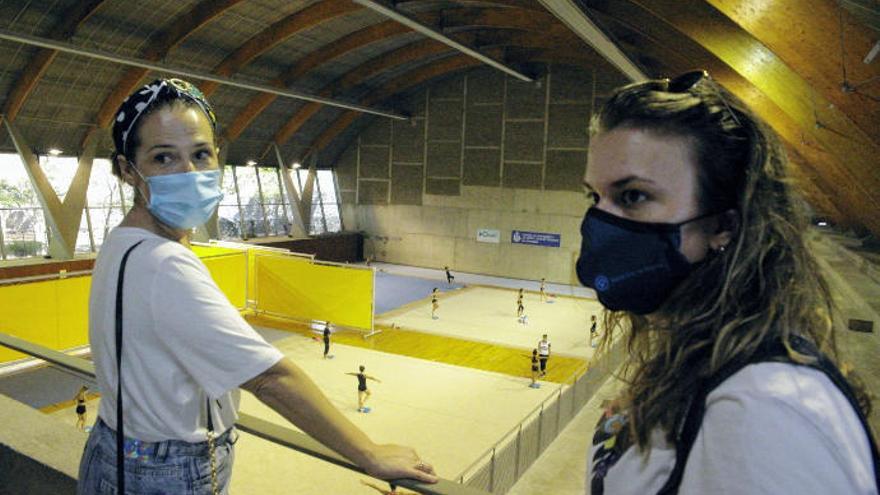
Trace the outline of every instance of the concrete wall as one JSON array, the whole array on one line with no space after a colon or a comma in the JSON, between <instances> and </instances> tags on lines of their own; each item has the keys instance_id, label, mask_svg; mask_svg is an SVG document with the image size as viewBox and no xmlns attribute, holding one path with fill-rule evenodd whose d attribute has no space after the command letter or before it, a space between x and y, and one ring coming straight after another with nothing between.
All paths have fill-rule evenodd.
<instances>
[{"instance_id":1,"label":"concrete wall","mask_svg":"<svg viewBox=\"0 0 880 495\"><path fill-rule=\"evenodd\" d=\"M485 67L441 81L410 97L405 105L414 116L409 122L378 118L367 126L335 163L343 206L343 225L348 230L362 230L366 233L365 254L389 262L438 267L447 264L456 270L569 283L574 281L573 261L580 246L579 223L587 205L580 186L587 160L588 123L593 107L615 87L626 82L620 73L556 65L546 67L537 83L525 83ZM562 234L562 245L558 248L510 244L512 229ZM475 239L477 228L501 230L501 244L478 243Z\"/></svg>"}]
</instances>

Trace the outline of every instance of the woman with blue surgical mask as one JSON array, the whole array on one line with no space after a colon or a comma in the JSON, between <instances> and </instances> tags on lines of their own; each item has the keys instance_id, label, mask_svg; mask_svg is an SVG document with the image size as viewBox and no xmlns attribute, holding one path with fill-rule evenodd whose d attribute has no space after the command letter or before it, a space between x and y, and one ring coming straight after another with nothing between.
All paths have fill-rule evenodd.
<instances>
[{"instance_id":1,"label":"woman with blue surgical mask","mask_svg":"<svg viewBox=\"0 0 880 495\"><path fill-rule=\"evenodd\" d=\"M185 80L158 79L132 93L117 112L113 130L114 146L113 171L135 189L135 203L121 224L108 235L97 258L92 279L89 310L89 337L101 400L98 417L87 442L80 466L78 493L228 493L237 434L234 427L239 403L239 388L243 388L310 435L365 469L371 475L385 479L411 478L429 483L437 481L432 468L409 447L377 444L342 415L301 370L249 326L221 292L200 260L188 248L192 229L209 221L221 198L215 115L200 91Z\"/></svg>"},{"instance_id":2,"label":"woman with blue surgical mask","mask_svg":"<svg viewBox=\"0 0 880 495\"><path fill-rule=\"evenodd\" d=\"M871 407L863 390L836 365L833 298L807 243L808 224L786 172L786 158L773 132L740 101L700 70L669 80L650 80L619 88L594 114L584 186L591 203L581 225L582 249L575 268L581 283L594 289L605 310L604 348L619 336L628 349L620 408L598 423L587 465L587 494L877 494L879 453L866 417Z\"/></svg>"}]
</instances>

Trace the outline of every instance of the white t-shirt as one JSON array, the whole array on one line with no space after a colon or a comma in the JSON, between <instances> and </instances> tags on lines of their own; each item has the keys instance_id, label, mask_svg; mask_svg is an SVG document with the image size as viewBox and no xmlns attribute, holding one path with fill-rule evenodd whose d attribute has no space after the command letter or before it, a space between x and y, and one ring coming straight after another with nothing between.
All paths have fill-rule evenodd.
<instances>
[{"instance_id":1,"label":"white t-shirt","mask_svg":"<svg viewBox=\"0 0 880 495\"><path fill-rule=\"evenodd\" d=\"M750 494L794 494L798 495L877 494L870 448L866 434L855 412L844 396L822 372L806 367L782 363L760 363L747 366L725 381L708 395L704 419L685 468L679 494ZM675 462L675 451L658 429L651 437L652 448L647 462L634 446L613 448L618 437L601 433L604 419L593 440L587 467L587 493L593 495L654 494L663 486L671 473Z\"/></svg>"},{"instance_id":2,"label":"white t-shirt","mask_svg":"<svg viewBox=\"0 0 880 495\"><path fill-rule=\"evenodd\" d=\"M213 427L219 433L231 427L237 418L240 385L271 367L283 357L282 353L268 343L247 324L217 286L199 258L184 246L139 228L120 227L113 230L104 242L93 271L89 308L89 336L101 399L99 415L109 427L116 429L115 303L119 269L124 252L137 242L144 240L129 256L125 274L123 294L123 344L122 365L125 436L151 442L173 439L197 442L206 440L206 397L211 396Z\"/></svg>"},{"instance_id":3,"label":"white t-shirt","mask_svg":"<svg viewBox=\"0 0 880 495\"><path fill-rule=\"evenodd\" d=\"M539 355L544 356L549 356L550 352L550 344L547 340L543 340L539 341L538 346Z\"/></svg>"}]
</instances>

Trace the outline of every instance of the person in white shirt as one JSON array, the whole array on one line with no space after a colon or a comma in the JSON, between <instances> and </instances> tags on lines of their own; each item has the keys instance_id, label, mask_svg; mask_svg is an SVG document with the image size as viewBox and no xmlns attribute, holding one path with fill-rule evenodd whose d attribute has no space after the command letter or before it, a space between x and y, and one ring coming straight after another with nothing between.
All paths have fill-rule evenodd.
<instances>
[{"instance_id":1,"label":"person in white shirt","mask_svg":"<svg viewBox=\"0 0 880 495\"><path fill-rule=\"evenodd\" d=\"M376 444L337 410L300 368L269 344L246 323L216 285L204 265L188 248L191 229L206 222L220 201L216 118L205 98L192 84L176 79L159 79L132 93L117 113L113 131L115 145L114 172L135 189L135 203L119 227L110 232L97 258L91 283L89 337L102 401L79 467L78 493L228 493L240 386L310 435L381 479L411 478L429 483L437 481L432 468L409 447Z\"/></svg>"},{"instance_id":2,"label":"person in white shirt","mask_svg":"<svg viewBox=\"0 0 880 495\"><path fill-rule=\"evenodd\" d=\"M587 494L877 494L877 446L865 419L870 406L865 393L839 371L834 342L835 313L832 296L804 237L809 225L788 175L786 157L772 130L704 71L693 71L672 80L648 80L617 89L595 114L590 124L590 147L584 185L592 203L581 225L583 244L576 268L581 283L594 289L606 310L602 346L606 350L621 331L628 350L624 371L624 392L615 403L621 407L599 420L587 465Z\"/></svg>"},{"instance_id":3,"label":"person in white shirt","mask_svg":"<svg viewBox=\"0 0 880 495\"><path fill-rule=\"evenodd\" d=\"M551 345L548 339L548 334L543 334L542 339L538 343L537 347L539 356L540 364L540 376L545 376L546 374L547 362L550 356L551 349Z\"/></svg>"}]
</instances>

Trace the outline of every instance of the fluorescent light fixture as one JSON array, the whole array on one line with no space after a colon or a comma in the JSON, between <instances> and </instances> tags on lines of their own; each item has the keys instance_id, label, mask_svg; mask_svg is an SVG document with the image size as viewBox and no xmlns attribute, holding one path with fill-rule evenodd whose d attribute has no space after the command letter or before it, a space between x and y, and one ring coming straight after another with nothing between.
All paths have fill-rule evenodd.
<instances>
[{"instance_id":1,"label":"fluorescent light fixture","mask_svg":"<svg viewBox=\"0 0 880 495\"><path fill-rule=\"evenodd\" d=\"M248 160L246 163L247 166L256 166L257 164L257 162L253 160Z\"/></svg>"},{"instance_id":2,"label":"fluorescent light fixture","mask_svg":"<svg viewBox=\"0 0 880 495\"><path fill-rule=\"evenodd\" d=\"M823 221L819 221L817 224L818 226L823 227L827 226L828 225L827 222Z\"/></svg>"},{"instance_id":3,"label":"fluorescent light fixture","mask_svg":"<svg viewBox=\"0 0 880 495\"><path fill-rule=\"evenodd\" d=\"M419 33L438 41L501 71L526 82L532 82L534 79L518 71L461 43L450 38L442 33L396 9L385 0L352 0L356 3L366 7L410 28Z\"/></svg>"},{"instance_id":4,"label":"fluorescent light fixture","mask_svg":"<svg viewBox=\"0 0 880 495\"><path fill-rule=\"evenodd\" d=\"M299 162L295 162L292 164L292 168L294 169L298 169L301 168L301 164Z\"/></svg>"},{"instance_id":5,"label":"fluorescent light fixture","mask_svg":"<svg viewBox=\"0 0 880 495\"><path fill-rule=\"evenodd\" d=\"M58 156L62 154L62 150L56 148L52 148L48 150L48 154L52 156Z\"/></svg>"}]
</instances>

